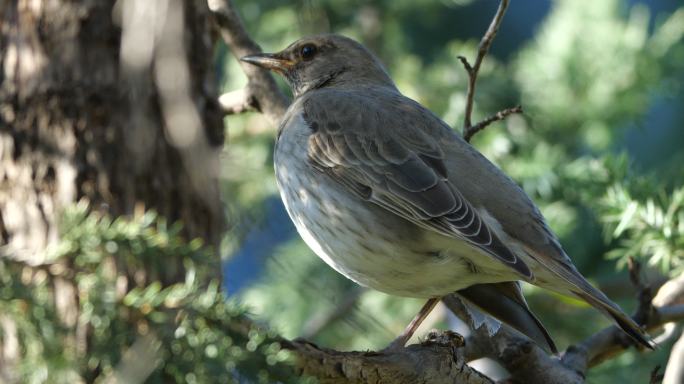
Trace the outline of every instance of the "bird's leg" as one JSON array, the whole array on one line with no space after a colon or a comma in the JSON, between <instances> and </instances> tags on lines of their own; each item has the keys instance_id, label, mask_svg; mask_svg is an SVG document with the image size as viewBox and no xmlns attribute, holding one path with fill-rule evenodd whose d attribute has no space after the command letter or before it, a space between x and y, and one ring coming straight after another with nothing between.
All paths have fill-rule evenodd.
<instances>
[{"instance_id":1,"label":"bird's leg","mask_svg":"<svg viewBox=\"0 0 684 384\"><path fill-rule=\"evenodd\" d=\"M403 348L408 341L412 336L420 325L441 299L442 298L430 298L425 304L400 335L389 344L384 350L387 351L397 350Z\"/></svg>"}]
</instances>

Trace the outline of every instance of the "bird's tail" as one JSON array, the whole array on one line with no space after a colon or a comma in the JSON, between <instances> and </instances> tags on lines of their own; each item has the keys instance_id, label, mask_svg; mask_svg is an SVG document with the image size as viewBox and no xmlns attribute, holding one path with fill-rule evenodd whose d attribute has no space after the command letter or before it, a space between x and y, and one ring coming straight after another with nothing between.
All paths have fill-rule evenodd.
<instances>
[{"instance_id":1,"label":"bird's tail","mask_svg":"<svg viewBox=\"0 0 684 384\"><path fill-rule=\"evenodd\" d=\"M654 349L655 345L650 337L631 317L622 311L618 305L614 303L599 290L592 286L575 268L572 264L564 262L558 258L544 257L531 249L526 248L527 254L538 261L541 265L545 266L547 270L560 279L551 278L551 276L546 276L543 282L542 280L533 283L535 284L562 294L572 293L592 306L614 321L619 328L620 328L635 341L641 345L649 349Z\"/></svg>"},{"instance_id":2,"label":"bird's tail","mask_svg":"<svg viewBox=\"0 0 684 384\"><path fill-rule=\"evenodd\" d=\"M528 337L540 346L555 354L559 353L551 337L542 324L530 310L524 298L517 282L504 282L506 283L478 284L456 292L460 296L500 321L507 324Z\"/></svg>"},{"instance_id":3,"label":"bird's tail","mask_svg":"<svg viewBox=\"0 0 684 384\"><path fill-rule=\"evenodd\" d=\"M638 343L649 349L654 349L655 345L651 339L639 325L628 315L623 312L619 307L604 295L601 291L586 283L586 286L576 290L572 290L572 293L588 303L609 317L627 334Z\"/></svg>"}]
</instances>

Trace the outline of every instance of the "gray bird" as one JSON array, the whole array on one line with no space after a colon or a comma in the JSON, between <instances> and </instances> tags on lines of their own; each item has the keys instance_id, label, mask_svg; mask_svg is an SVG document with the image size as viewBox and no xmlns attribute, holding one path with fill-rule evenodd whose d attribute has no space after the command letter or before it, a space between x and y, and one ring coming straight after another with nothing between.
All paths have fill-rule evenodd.
<instances>
[{"instance_id":1,"label":"gray bird","mask_svg":"<svg viewBox=\"0 0 684 384\"><path fill-rule=\"evenodd\" d=\"M637 342L651 349L649 338L635 322L601 292L589 284L577 270L546 223L540 211L520 187L457 134L435 114L400 92L379 60L362 45L348 38L336 35L322 35L300 39L278 53L245 56L240 60L281 73L291 86L295 98L279 126L274 157L277 181L283 202L300 235L311 249L332 268L357 283L392 295L430 299L409 327L392 345L403 346L422 319L443 296L456 293L555 353L556 349L548 333L527 306L518 282L523 281L564 294L577 296L604 313Z\"/></svg>"}]
</instances>

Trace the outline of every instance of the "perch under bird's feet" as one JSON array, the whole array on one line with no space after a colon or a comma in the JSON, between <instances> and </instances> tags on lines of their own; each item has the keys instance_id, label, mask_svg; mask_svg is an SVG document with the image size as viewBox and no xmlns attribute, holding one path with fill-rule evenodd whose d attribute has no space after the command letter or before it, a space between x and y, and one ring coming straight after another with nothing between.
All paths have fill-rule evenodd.
<instances>
[{"instance_id":1,"label":"perch under bird's feet","mask_svg":"<svg viewBox=\"0 0 684 384\"><path fill-rule=\"evenodd\" d=\"M433 330L428 333L426 340L421 343L424 344L436 344L442 346L448 346L452 347L457 348L465 346L465 339L463 336L456 332L449 330L441 331Z\"/></svg>"}]
</instances>

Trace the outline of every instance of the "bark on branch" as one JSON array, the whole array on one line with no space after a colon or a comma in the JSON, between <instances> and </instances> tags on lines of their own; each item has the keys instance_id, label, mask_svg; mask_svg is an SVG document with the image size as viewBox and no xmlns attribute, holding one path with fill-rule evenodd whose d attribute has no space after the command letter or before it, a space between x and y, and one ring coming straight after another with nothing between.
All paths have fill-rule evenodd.
<instances>
[{"instance_id":1,"label":"bark on branch","mask_svg":"<svg viewBox=\"0 0 684 384\"><path fill-rule=\"evenodd\" d=\"M477 77L482 63L497 33L510 0L501 0L500 4L494 17L479 44L477 56L473 65L463 56L458 57L465 69L468 75L468 85L465 110L464 114L463 135L464 139L469 142L474 135L485 128L492 123L503 119L510 114L518 113L522 113L522 107L518 106L500 111L476 124L472 125L471 117L473 108Z\"/></svg>"},{"instance_id":2,"label":"bark on branch","mask_svg":"<svg viewBox=\"0 0 684 384\"><path fill-rule=\"evenodd\" d=\"M247 107L240 110L242 111L254 108L262 113L274 124L278 123L289 105L287 98L278 87L274 79L268 71L246 63L240 62L242 69L248 78L248 84L244 92L244 101L240 104ZM262 52L261 48L253 41L247 32L232 2L227 0L208 0L208 4L223 39L228 46L236 59L248 55Z\"/></svg>"},{"instance_id":3,"label":"bark on branch","mask_svg":"<svg viewBox=\"0 0 684 384\"><path fill-rule=\"evenodd\" d=\"M297 354L298 369L302 374L316 377L323 384L363 383L384 383L407 384L419 383L448 384L458 383L469 384L494 384L492 380L467 365L459 349L463 344L463 338L452 332L431 333L423 343L411 345L398 351L362 352L341 352L323 348L302 340L282 342L282 347Z\"/></svg>"}]
</instances>

